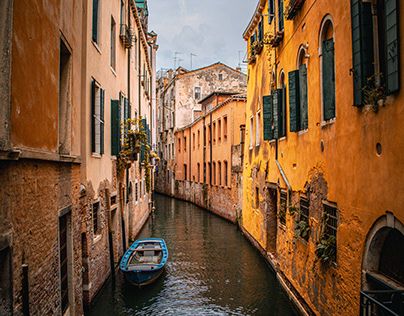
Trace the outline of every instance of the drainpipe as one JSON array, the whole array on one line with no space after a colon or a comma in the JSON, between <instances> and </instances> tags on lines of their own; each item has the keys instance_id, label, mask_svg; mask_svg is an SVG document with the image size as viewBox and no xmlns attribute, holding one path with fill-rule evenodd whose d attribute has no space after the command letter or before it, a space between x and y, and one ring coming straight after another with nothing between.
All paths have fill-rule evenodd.
<instances>
[{"instance_id":1,"label":"drainpipe","mask_svg":"<svg viewBox=\"0 0 404 316\"><path fill-rule=\"evenodd\" d=\"M22 267L22 302L23 314L24 316L28 316L30 315L29 306L29 287L28 268L28 264L23 264Z\"/></svg>"}]
</instances>

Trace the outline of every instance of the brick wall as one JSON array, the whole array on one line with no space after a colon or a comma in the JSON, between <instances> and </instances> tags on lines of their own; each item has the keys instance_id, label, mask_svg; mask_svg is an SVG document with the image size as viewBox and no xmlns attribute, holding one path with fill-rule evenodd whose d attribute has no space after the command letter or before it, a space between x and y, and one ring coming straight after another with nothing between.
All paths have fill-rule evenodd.
<instances>
[{"instance_id":1,"label":"brick wall","mask_svg":"<svg viewBox=\"0 0 404 316\"><path fill-rule=\"evenodd\" d=\"M78 165L30 160L23 160L16 162L8 161L0 163L0 183L5 184L0 187L1 210L7 209L7 216L10 220L13 229L12 240L12 270L14 314L22 314L22 264L28 264L28 271L30 311L31 315L49 315L60 314L59 245L59 216L61 211L67 207L71 207L69 231L70 239L69 259L70 273L70 303L77 313L82 313L81 298L81 266L79 258L81 253L80 240L80 228L79 188L80 170Z\"/></svg>"}]
</instances>

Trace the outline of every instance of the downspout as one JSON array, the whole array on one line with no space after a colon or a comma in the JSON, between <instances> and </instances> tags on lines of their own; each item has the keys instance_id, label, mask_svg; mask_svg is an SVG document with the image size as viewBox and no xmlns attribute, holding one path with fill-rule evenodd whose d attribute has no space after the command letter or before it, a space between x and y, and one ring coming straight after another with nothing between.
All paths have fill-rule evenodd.
<instances>
[{"instance_id":1,"label":"downspout","mask_svg":"<svg viewBox=\"0 0 404 316\"><path fill-rule=\"evenodd\" d=\"M284 171L278 159L278 145L279 147L278 139L276 139L275 142L275 161L278 169L282 177L282 178L286 185L288 189L288 205L292 204L291 203L291 196L292 188ZM277 62L276 64L277 56L277 50L275 47L274 51L275 65L275 81L277 77ZM274 23L275 33L276 35L276 23ZM277 87L277 82L275 84Z\"/></svg>"}]
</instances>

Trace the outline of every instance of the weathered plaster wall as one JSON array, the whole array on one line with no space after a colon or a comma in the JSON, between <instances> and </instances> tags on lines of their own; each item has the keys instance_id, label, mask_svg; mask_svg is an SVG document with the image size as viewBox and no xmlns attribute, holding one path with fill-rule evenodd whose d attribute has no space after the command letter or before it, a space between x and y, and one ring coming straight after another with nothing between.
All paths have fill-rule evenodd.
<instances>
[{"instance_id":1,"label":"weathered plaster wall","mask_svg":"<svg viewBox=\"0 0 404 316\"><path fill-rule=\"evenodd\" d=\"M181 128L191 123L194 117L193 110L200 110L199 100L200 100L215 91L225 91L245 93L246 83L246 76L242 73L228 67L228 66L219 63L204 68L180 75L176 78L175 103L175 125L177 128ZM194 88L197 86L201 88L201 99L195 100L194 95ZM223 75L223 79L219 81L219 74Z\"/></svg>"},{"instance_id":2,"label":"weathered plaster wall","mask_svg":"<svg viewBox=\"0 0 404 316\"><path fill-rule=\"evenodd\" d=\"M1 210L8 210L13 229L12 242L13 255L12 266L14 313L18 315L22 313L22 265L27 263L29 271L29 285L30 311L32 315L60 314L60 300L59 243L58 237L60 212L67 207L71 207L70 224L68 229L70 237L69 262L71 280L69 296L72 310L78 313L82 313L81 294L81 256L80 235L81 225L79 220L80 216L79 197L79 182L80 170L78 165L52 163L26 160L18 162L3 162L0 166L0 182L8 184L0 186Z\"/></svg>"},{"instance_id":3,"label":"weathered plaster wall","mask_svg":"<svg viewBox=\"0 0 404 316\"><path fill-rule=\"evenodd\" d=\"M367 234L374 222L387 211L391 211L402 223L404 219L403 202L397 191L400 186L400 176L404 167L399 157L404 149L404 141L400 135L403 131L400 121L404 113L400 105L404 97L403 93L388 98L385 106L376 113L367 107L360 109L353 107L353 80L349 73L352 66L351 45L351 35L350 1L342 1L330 7L329 2L306 1L301 11L293 21L285 21L285 37L277 50L269 53L267 45L257 59L256 63L249 66L245 159L243 178L244 189L243 208L243 226L264 249L268 247L266 215L271 204L266 202L267 190L270 184L283 189L287 188L275 162L275 142L262 141L264 132L260 131L260 146L255 145L255 128L250 126L249 119L253 115L255 126L256 113L262 105L262 96L270 94L271 74L273 70L277 79L274 85L279 87L280 72L285 71L286 84L288 88L288 72L296 69L299 47L303 44L308 44L308 91L309 127L307 132L289 133L289 102L287 102L287 136L278 142L278 159L292 187L290 206L297 206L298 196L310 189L310 219L311 233L308 243L294 235L295 218L287 212L285 227L278 222L275 263L314 311L321 315L347 314L354 315L359 313L359 294L361 287L361 270L364 247ZM336 120L329 124L322 124L321 114L319 38L321 22L327 14L331 15L334 25L336 77ZM337 239L337 263L325 268L314 255L318 239L324 199L337 203L339 213ZM255 187L259 189L259 208L255 208ZM381 155L376 154L376 143L382 144L383 151ZM265 32L270 31L270 26L264 18ZM254 142L250 144L250 133L254 133ZM273 62L276 54L278 63ZM404 14L402 7L399 14Z\"/></svg>"}]
</instances>

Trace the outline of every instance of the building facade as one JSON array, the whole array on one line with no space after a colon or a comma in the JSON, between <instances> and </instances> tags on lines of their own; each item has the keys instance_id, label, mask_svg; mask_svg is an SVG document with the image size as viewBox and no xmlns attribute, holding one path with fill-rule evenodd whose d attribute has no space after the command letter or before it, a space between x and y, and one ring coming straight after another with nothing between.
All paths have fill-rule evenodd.
<instances>
[{"instance_id":1,"label":"building facade","mask_svg":"<svg viewBox=\"0 0 404 316\"><path fill-rule=\"evenodd\" d=\"M377 302L397 312L400 307L400 297L391 292L393 303L385 301L378 290L392 291L404 288L403 266L404 214L402 198L398 195L400 176L404 167L402 156L404 144L401 120L404 114L401 106L404 96L400 85L403 44L398 38L404 27L398 24L399 16L404 13L397 1L314 1L262 1L258 2L257 8L243 36L247 43L249 55L246 125L246 141L244 154L242 227L248 236L267 257L302 310L321 315L358 315L361 310L366 316L375 311Z\"/></svg>"},{"instance_id":2,"label":"building facade","mask_svg":"<svg viewBox=\"0 0 404 316\"><path fill-rule=\"evenodd\" d=\"M169 70L161 73L158 82L157 99L158 97L158 121L159 139L158 150L161 160L158 166L159 174L156 184L156 190L162 193L173 195L175 188L175 169L176 147L174 134L176 130L184 127L195 121L202 113L200 101L207 96L214 92L225 91L235 93L245 93L246 85L246 76L238 69L234 69L221 63L216 63L205 67L190 71L180 67L175 70Z\"/></svg>"},{"instance_id":3,"label":"building facade","mask_svg":"<svg viewBox=\"0 0 404 316\"><path fill-rule=\"evenodd\" d=\"M231 221L236 222L241 212L241 182L243 153L242 148L242 141L245 122L245 97L215 91L200 102L202 108L200 117L191 124L176 131L175 136L176 141L175 166L175 196L194 203L211 211Z\"/></svg>"},{"instance_id":4,"label":"building facade","mask_svg":"<svg viewBox=\"0 0 404 316\"><path fill-rule=\"evenodd\" d=\"M115 270L122 254L139 232L149 215L152 207L153 155L153 92L157 34L147 30L148 9L146 1L107 1L89 0L83 7L69 1L36 1L28 6L22 1L5 1L0 5L1 41L1 65L0 126L0 304L0 314L67 315L81 315L94 298L111 272Z\"/></svg>"}]
</instances>

